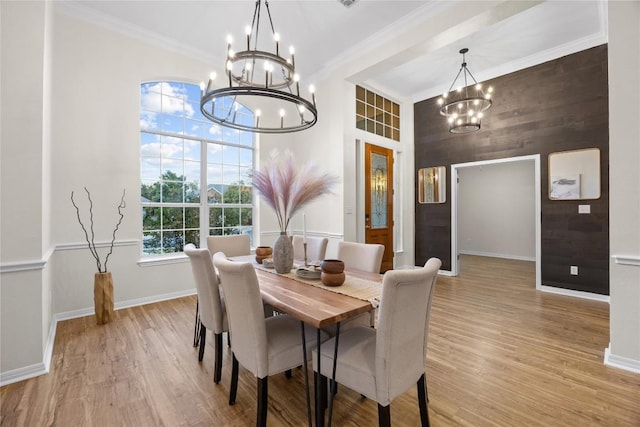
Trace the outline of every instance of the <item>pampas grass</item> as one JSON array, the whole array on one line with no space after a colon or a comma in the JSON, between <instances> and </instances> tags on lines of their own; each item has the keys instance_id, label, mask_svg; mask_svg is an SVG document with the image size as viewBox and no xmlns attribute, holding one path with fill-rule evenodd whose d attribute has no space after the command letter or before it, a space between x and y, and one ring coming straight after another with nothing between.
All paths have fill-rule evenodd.
<instances>
[{"instance_id":1,"label":"pampas grass","mask_svg":"<svg viewBox=\"0 0 640 427\"><path fill-rule=\"evenodd\" d=\"M266 202L275 212L281 232L286 232L291 218L306 204L326 193L330 193L333 186L338 183L337 177L324 173L318 172L316 164L308 162L299 168L295 162L293 154L287 150L282 155L277 151L272 152L270 158L260 170L253 170L253 185Z\"/></svg>"}]
</instances>

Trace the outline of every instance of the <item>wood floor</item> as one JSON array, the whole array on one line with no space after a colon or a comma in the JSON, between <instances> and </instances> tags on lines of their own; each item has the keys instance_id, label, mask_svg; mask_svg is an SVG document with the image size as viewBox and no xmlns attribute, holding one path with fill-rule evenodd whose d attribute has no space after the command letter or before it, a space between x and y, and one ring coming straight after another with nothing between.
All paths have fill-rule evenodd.
<instances>
[{"instance_id":1,"label":"wood floor","mask_svg":"<svg viewBox=\"0 0 640 427\"><path fill-rule=\"evenodd\" d=\"M640 426L640 375L603 365L603 352L609 341L609 304L535 292L532 263L466 256L461 259L461 276L455 278L439 277L433 303L426 370L430 402L429 409L432 426ZM197 363L197 350L191 346L195 296L117 311L113 323L96 327L93 316L59 322L50 374L0 388L2 426L243 426L255 425L256 380L241 368L237 402L233 407L227 404L231 367L229 350L225 344L222 380L217 386L213 382L213 350L210 334L203 363ZM303 426L306 418L302 370L295 370L291 380L280 374L269 380L269 426ZM376 404L341 386L334 409L334 426L370 426L378 424ZM394 427L420 425L415 387L391 403L391 416Z\"/></svg>"}]
</instances>

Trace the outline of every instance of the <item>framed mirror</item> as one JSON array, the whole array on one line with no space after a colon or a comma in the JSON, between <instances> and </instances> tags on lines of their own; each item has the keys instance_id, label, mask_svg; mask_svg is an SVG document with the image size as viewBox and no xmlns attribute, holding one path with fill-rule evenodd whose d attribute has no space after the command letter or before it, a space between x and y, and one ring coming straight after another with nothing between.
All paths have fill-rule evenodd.
<instances>
[{"instance_id":1,"label":"framed mirror","mask_svg":"<svg viewBox=\"0 0 640 427\"><path fill-rule=\"evenodd\" d=\"M549 164L549 199L554 200L573 200L596 199L600 198L600 150L596 148L551 153L548 158Z\"/></svg>"},{"instance_id":2,"label":"framed mirror","mask_svg":"<svg viewBox=\"0 0 640 427\"><path fill-rule=\"evenodd\" d=\"M422 168L418 170L418 202L422 204L431 203L444 203L446 200L446 170L445 166L440 166L436 167Z\"/></svg>"}]
</instances>

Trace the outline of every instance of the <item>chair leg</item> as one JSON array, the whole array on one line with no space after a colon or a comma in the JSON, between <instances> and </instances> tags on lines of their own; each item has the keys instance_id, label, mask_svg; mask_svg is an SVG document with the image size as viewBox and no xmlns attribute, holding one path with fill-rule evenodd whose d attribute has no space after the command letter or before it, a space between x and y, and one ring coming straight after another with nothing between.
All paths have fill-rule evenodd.
<instances>
[{"instance_id":1,"label":"chair leg","mask_svg":"<svg viewBox=\"0 0 640 427\"><path fill-rule=\"evenodd\" d=\"M200 329L199 350L198 361L202 361L203 359L204 352L206 343L206 328L203 324L202 326L201 324Z\"/></svg>"},{"instance_id":2,"label":"chair leg","mask_svg":"<svg viewBox=\"0 0 640 427\"><path fill-rule=\"evenodd\" d=\"M234 354L232 354L232 370L230 390L229 399L229 405L235 404L236 397L237 393L238 379L239 364Z\"/></svg>"},{"instance_id":3,"label":"chair leg","mask_svg":"<svg viewBox=\"0 0 640 427\"><path fill-rule=\"evenodd\" d=\"M421 424L422 427L429 427L430 425L427 402L428 400L426 394L426 379L424 373L420 378L417 383L417 388L419 408L420 412Z\"/></svg>"},{"instance_id":4,"label":"chair leg","mask_svg":"<svg viewBox=\"0 0 640 427\"><path fill-rule=\"evenodd\" d=\"M285 375L287 379L290 379L292 376L292 371L293 370L289 369L285 371Z\"/></svg>"},{"instance_id":5,"label":"chair leg","mask_svg":"<svg viewBox=\"0 0 640 427\"><path fill-rule=\"evenodd\" d=\"M217 333L219 334L215 334L215 341L214 343L215 347L214 376L214 383L219 383L221 378L222 364L222 333Z\"/></svg>"},{"instance_id":6,"label":"chair leg","mask_svg":"<svg viewBox=\"0 0 640 427\"><path fill-rule=\"evenodd\" d=\"M266 427L267 423L268 395L268 376L257 379L257 394L258 392L257 400L258 398L257 418L256 425L259 427Z\"/></svg>"},{"instance_id":7,"label":"chair leg","mask_svg":"<svg viewBox=\"0 0 640 427\"><path fill-rule=\"evenodd\" d=\"M199 344L200 330L201 324L199 314L199 301L197 300L196 310L195 315L194 332L193 343L193 347L197 347Z\"/></svg>"},{"instance_id":8,"label":"chair leg","mask_svg":"<svg viewBox=\"0 0 640 427\"><path fill-rule=\"evenodd\" d=\"M231 346L230 333L231 332L227 331L227 344L230 348Z\"/></svg>"},{"instance_id":9,"label":"chair leg","mask_svg":"<svg viewBox=\"0 0 640 427\"><path fill-rule=\"evenodd\" d=\"M379 427L389 427L391 426L390 419L390 405L384 406L380 404L378 404L378 411Z\"/></svg>"}]
</instances>

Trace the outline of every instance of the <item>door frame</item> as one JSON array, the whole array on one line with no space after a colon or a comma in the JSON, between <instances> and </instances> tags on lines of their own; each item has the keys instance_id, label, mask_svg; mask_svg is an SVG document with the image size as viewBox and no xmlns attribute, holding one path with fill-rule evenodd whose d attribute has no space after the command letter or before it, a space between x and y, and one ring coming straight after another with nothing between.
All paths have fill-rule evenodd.
<instances>
[{"instance_id":1,"label":"door frame","mask_svg":"<svg viewBox=\"0 0 640 427\"><path fill-rule=\"evenodd\" d=\"M541 290L542 283L541 278L541 185L540 154L522 156L507 158L472 162L455 164L451 165L451 228L451 275L456 277L459 273L458 250L458 189L458 169L474 166L492 165L503 163L527 161L534 161L535 213L534 212L535 224L535 269L536 273L535 284L537 290Z\"/></svg>"}]
</instances>

